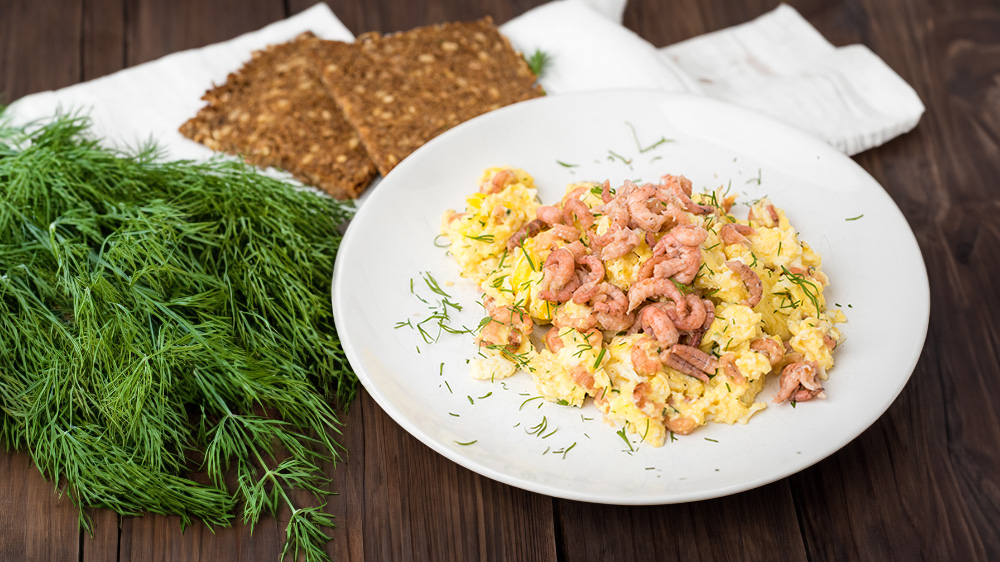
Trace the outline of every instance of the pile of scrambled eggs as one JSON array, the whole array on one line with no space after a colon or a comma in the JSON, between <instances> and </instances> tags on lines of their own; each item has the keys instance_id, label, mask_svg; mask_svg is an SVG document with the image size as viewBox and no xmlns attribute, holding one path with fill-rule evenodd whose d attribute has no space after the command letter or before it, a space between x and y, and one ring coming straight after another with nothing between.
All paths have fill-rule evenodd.
<instances>
[{"instance_id":1,"label":"pile of scrambled eggs","mask_svg":"<svg viewBox=\"0 0 1000 562\"><path fill-rule=\"evenodd\" d=\"M821 257L800 239L782 210L765 198L753 203L747 221L734 218L729 212L735 198L719 193L690 194L690 183L681 177L679 185L686 185L687 197L678 192L671 207L683 210L683 216L675 214L660 231L618 227L617 240L637 240L624 254L603 260L603 285L630 295L671 222L704 229L697 274L687 283L671 280L684 297L692 295L710 309L705 325L681 332L681 338L701 353L688 349L680 370L669 349L657 348L650 326L637 320L631 328L613 331L593 326L599 297L561 301L541 298L546 288L552 289L551 253L564 248L579 256L581 246L596 255L608 258L611 253L596 248L598 240L612 237L615 197L608 184L578 183L569 185L561 205L542 209L532 176L517 168L488 168L479 181L479 189L467 197L465 212L447 211L441 222L461 275L479 285L488 314L480 326L479 356L470 362L472 377L494 381L525 371L534 379L538 393L548 401L578 408L590 397L609 423L627 430L652 446L662 446L668 433L687 434L708 421L745 424L753 414L767 407L756 400L769 373L781 376L780 400L793 402L823 397L821 382L834 364L833 351L843 336L834 325L845 321L842 311L827 311L823 292L829 282L821 270ZM573 213L560 220L556 212L569 206L570 198L582 202L594 217L586 222ZM678 323L669 295L655 295L646 305L665 307ZM554 323L556 327L542 338L533 337L533 327ZM653 359L654 371L635 362L645 357ZM655 197L641 203L655 210ZM565 234L576 228L578 240ZM581 280L588 270L577 270Z\"/></svg>"}]
</instances>

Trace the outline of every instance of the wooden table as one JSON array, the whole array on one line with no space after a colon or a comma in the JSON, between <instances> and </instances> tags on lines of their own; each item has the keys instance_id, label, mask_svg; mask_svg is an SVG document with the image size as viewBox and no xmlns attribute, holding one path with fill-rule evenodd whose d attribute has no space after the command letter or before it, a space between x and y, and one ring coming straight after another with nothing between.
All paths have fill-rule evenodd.
<instances>
[{"instance_id":1,"label":"wooden table","mask_svg":"<svg viewBox=\"0 0 1000 562\"><path fill-rule=\"evenodd\" d=\"M402 430L363 392L351 407L343 440L350 454L348 462L328 471L339 494L329 505L340 523L328 548L335 560L824 560L1000 560L1000 301L994 276L1000 271L1000 5L994 0L935 1L931 0L792 0L792 4L834 44L865 43L916 89L928 109L916 131L855 157L889 192L914 230L928 267L933 303L927 344L910 382L886 414L856 440L821 463L784 480L735 496L689 504L641 508L597 505L554 499L506 486L465 470L435 453ZM181 50L227 39L305 9L313 0L0 0L0 89L9 101L28 93L70 85ZM283 538L280 521L264 520L252 534L242 526L212 532L198 524L181 533L176 517L117 518L110 512L90 511L97 527L94 537L78 531L76 509L39 476L25 454L0 453L0 561L39 560L275 561ZM632 0L625 14L626 25L657 46L743 22L773 8L778 0ZM537 4L538 0L421 3L404 0L330 0L335 12L352 32L401 30L447 20L469 20L489 14L500 23Z\"/></svg>"}]
</instances>

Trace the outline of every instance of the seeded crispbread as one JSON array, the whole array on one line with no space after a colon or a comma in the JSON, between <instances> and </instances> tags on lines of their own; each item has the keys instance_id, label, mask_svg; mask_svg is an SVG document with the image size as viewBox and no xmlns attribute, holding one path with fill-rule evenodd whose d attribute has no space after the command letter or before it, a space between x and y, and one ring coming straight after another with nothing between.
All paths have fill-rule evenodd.
<instances>
[{"instance_id":1,"label":"seeded crispbread","mask_svg":"<svg viewBox=\"0 0 1000 562\"><path fill-rule=\"evenodd\" d=\"M338 198L355 198L368 186L376 171L355 131L320 80L313 51L325 43L308 32L289 42L272 46L254 53L253 58L238 71L229 75L225 83L206 92L203 98L208 104L180 128L182 134L213 149L241 155L247 162L263 167L274 166L285 170L304 183L313 185Z\"/></svg>"},{"instance_id":2,"label":"seeded crispbread","mask_svg":"<svg viewBox=\"0 0 1000 562\"><path fill-rule=\"evenodd\" d=\"M446 130L473 117L497 108L544 94L527 64L498 31L490 17L467 23L446 23L383 36L377 33L366 33L357 38L354 47L343 44L316 51L321 57L323 82L331 91L361 139L380 172L384 175L414 150Z\"/></svg>"}]
</instances>

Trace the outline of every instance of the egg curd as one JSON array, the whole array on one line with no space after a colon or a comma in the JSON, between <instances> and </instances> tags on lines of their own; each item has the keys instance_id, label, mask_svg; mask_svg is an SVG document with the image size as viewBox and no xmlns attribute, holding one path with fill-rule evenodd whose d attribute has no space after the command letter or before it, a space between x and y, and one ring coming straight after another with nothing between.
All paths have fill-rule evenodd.
<instances>
[{"instance_id":1,"label":"egg curd","mask_svg":"<svg viewBox=\"0 0 1000 562\"><path fill-rule=\"evenodd\" d=\"M487 314L478 330L479 355L470 361L472 377L496 382L524 370L533 378L538 394L551 402L579 408L590 398L610 425L624 428L651 446L661 446L669 434L687 434L709 421L742 425L767 405L757 399L769 373L780 377L780 389L774 401L792 404L826 396L821 385L834 363L833 352L842 337L835 325L846 321L840 310L827 311L824 291L829 281L821 269L821 256L800 240L784 211L765 198L752 203L746 221L728 214L735 199L720 192L692 193L690 182L681 176L665 176L659 185L575 183L568 186L561 203L541 206L533 178L521 169L493 168L484 171L477 191L467 197L465 212L446 211L441 224L460 274L480 287ZM535 336L535 327L552 324L546 334Z\"/></svg>"}]
</instances>

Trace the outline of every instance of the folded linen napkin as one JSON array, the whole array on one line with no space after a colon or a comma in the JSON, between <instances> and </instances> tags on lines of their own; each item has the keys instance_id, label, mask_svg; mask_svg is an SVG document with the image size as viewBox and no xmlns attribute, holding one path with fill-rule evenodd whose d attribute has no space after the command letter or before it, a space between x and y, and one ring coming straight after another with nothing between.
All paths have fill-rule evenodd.
<instances>
[{"instance_id":1,"label":"folded linen napkin","mask_svg":"<svg viewBox=\"0 0 1000 562\"><path fill-rule=\"evenodd\" d=\"M863 45L835 49L791 7L783 6L755 20L658 50L620 23L626 0L559 0L533 9L501 26L515 47L529 54L540 48L552 57L540 81L551 95L574 91L638 88L700 93L759 110L818 135L849 155L876 146L914 127L924 109L913 90ZM116 146L133 146L150 139L159 143L171 158L207 158L212 151L178 134L178 127L202 107L201 95L243 64L254 50L291 39L307 29L322 38L349 41L354 37L325 4L318 4L294 16L229 41L181 52L63 89L26 96L13 103L7 114L18 124L50 116L57 110L79 109L90 112L94 132Z\"/></svg>"}]
</instances>

